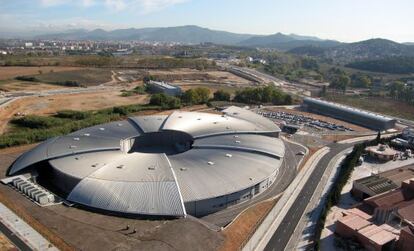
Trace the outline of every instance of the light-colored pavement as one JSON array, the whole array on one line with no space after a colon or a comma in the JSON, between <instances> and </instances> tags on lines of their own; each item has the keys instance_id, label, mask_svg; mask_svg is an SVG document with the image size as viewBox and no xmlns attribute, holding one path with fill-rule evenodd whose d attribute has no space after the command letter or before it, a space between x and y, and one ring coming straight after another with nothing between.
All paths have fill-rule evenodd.
<instances>
[{"instance_id":1,"label":"light-colored pavement","mask_svg":"<svg viewBox=\"0 0 414 251\"><path fill-rule=\"evenodd\" d=\"M285 250L306 250L312 243L311 239L316 225L317 220L319 217L323 208L322 206L326 198L327 194L335 179L338 174L338 168L343 159L352 151L352 147L343 151L334 157L330 162L315 191L298 224L294 233L291 237Z\"/></svg>"},{"instance_id":2,"label":"light-colored pavement","mask_svg":"<svg viewBox=\"0 0 414 251\"><path fill-rule=\"evenodd\" d=\"M303 187L309 177L309 174L312 173L317 164L322 157L328 153L330 149L327 147L321 149L309 158L304 167L285 191L280 199L273 209L269 213L262 223L250 239L243 248L244 251L251 250L263 250L266 246L269 241L287 213L293 203L297 198L301 190L296 188Z\"/></svg>"},{"instance_id":3,"label":"light-colored pavement","mask_svg":"<svg viewBox=\"0 0 414 251\"><path fill-rule=\"evenodd\" d=\"M46 251L54 251L59 250L55 247L35 230L19 217L15 214L9 209L0 202L0 220L1 224L7 227L16 236L21 240L28 246L33 250ZM24 247L19 248L25 249Z\"/></svg>"}]
</instances>

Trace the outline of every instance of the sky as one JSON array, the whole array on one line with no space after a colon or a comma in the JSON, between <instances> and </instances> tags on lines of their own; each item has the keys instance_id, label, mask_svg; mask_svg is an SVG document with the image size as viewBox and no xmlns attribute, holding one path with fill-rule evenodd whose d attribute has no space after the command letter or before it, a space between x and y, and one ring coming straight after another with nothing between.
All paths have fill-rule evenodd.
<instances>
[{"instance_id":1,"label":"sky","mask_svg":"<svg viewBox=\"0 0 414 251\"><path fill-rule=\"evenodd\" d=\"M71 29L89 29L102 28L108 30L124 28L165 27L187 25L196 25L212 29L241 33L256 34L273 34L278 32L317 36L324 39L333 39L345 42L351 42L364 40L372 38L385 38L400 42L414 42L414 0L240 0L0 0L0 32L7 33L53 32Z\"/></svg>"}]
</instances>

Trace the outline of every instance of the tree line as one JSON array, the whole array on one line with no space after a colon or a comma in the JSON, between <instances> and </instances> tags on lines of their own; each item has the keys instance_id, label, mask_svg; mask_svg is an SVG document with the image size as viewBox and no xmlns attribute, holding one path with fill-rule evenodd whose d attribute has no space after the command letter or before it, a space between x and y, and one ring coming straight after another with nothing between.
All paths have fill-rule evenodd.
<instances>
[{"instance_id":1,"label":"tree line","mask_svg":"<svg viewBox=\"0 0 414 251\"><path fill-rule=\"evenodd\" d=\"M188 90L178 97L169 96L163 93L153 94L150 100L150 104L160 106L164 108L175 109L179 108L183 105L189 105L208 104L212 101L231 101L248 104L262 104L285 105L289 105L293 103L293 99L292 96L275 87L269 85L265 87L258 87L256 88L250 87L237 91L232 99L232 94L224 90L218 90L213 93L213 97L210 98L211 94L210 90L204 87L200 87Z\"/></svg>"}]
</instances>

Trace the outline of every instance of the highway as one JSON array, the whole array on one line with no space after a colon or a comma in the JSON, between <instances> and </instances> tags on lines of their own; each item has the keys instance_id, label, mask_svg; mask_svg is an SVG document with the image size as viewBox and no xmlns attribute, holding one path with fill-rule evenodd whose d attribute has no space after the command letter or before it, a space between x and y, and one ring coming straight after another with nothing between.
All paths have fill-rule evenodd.
<instances>
[{"instance_id":1,"label":"highway","mask_svg":"<svg viewBox=\"0 0 414 251\"><path fill-rule=\"evenodd\" d=\"M1 222L0 223L0 233L4 234L19 250L24 251L29 250L27 251L32 250L27 244L18 237L9 229Z\"/></svg>"},{"instance_id":2,"label":"highway","mask_svg":"<svg viewBox=\"0 0 414 251\"><path fill-rule=\"evenodd\" d=\"M354 144L338 144L334 143L327 146L332 150L324 156L323 156L300 192L298 197L292 205L288 211L286 215L266 246L265 250L270 251L276 251L285 250L286 247L296 227L316 189L319 182L330 162L332 158L353 145Z\"/></svg>"}]
</instances>

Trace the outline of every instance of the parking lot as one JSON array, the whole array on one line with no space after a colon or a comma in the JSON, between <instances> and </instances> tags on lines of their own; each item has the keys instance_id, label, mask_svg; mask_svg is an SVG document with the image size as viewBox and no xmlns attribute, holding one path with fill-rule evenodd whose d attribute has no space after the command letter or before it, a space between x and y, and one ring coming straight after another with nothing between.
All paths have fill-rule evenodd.
<instances>
[{"instance_id":1,"label":"parking lot","mask_svg":"<svg viewBox=\"0 0 414 251\"><path fill-rule=\"evenodd\" d=\"M330 131L349 132L353 132L354 130L343 125L338 124L313 118L300 114L295 114L287 112L281 111L264 111L258 110L258 114L275 121L281 123L281 125L295 125L303 127L307 127L307 129L311 129L322 132L323 131Z\"/></svg>"}]
</instances>

